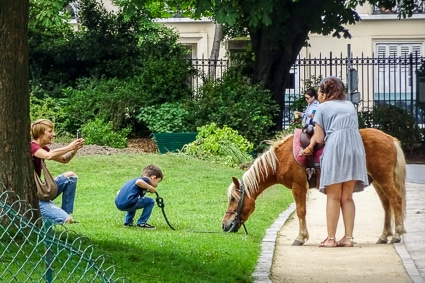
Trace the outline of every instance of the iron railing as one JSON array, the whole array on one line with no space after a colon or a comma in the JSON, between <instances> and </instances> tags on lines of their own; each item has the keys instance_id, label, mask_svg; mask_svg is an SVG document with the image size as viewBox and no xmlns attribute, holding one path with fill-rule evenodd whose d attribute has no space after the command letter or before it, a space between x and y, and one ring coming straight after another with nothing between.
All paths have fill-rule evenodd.
<instances>
[{"instance_id":1,"label":"iron railing","mask_svg":"<svg viewBox=\"0 0 425 283\"><path fill-rule=\"evenodd\" d=\"M336 76L341 78L345 83L347 80L347 70L354 69L358 74L358 83L357 90L360 94L360 101L357 106L359 111L371 111L374 106L385 103L397 106L404 109L415 118L418 124L424 127L425 121L425 111L417 103L418 76L417 72L425 62L425 58L417 53L419 52L407 54L403 56L395 56L385 57L381 56L364 57L363 55L359 57L335 56L332 52L326 57L303 58L299 57L291 69L291 75L284 94L283 116L283 128L288 127L293 116L291 109L291 105L302 95L305 88L305 82L328 76ZM197 76L192 79L192 86L195 91L201 85L206 77L220 78L226 70L229 64L229 60L216 60L213 62L207 59L188 59L192 61L192 65L199 70L202 76ZM212 75L211 63L214 63L217 67Z\"/></svg>"}]
</instances>

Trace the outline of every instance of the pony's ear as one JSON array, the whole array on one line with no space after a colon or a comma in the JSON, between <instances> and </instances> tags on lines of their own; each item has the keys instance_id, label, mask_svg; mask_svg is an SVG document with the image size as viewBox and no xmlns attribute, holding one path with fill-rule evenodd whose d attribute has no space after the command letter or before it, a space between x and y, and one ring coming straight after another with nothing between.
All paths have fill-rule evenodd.
<instances>
[{"instance_id":1,"label":"pony's ear","mask_svg":"<svg viewBox=\"0 0 425 283\"><path fill-rule=\"evenodd\" d=\"M233 182L237 188L240 188L240 185L239 181L236 177L232 177Z\"/></svg>"}]
</instances>

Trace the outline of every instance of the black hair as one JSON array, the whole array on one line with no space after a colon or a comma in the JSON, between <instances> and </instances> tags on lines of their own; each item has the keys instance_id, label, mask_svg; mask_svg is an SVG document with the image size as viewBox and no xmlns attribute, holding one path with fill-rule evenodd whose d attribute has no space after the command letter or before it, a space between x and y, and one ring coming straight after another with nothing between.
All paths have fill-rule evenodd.
<instances>
[{"instance_id":1,"label":"black hair","mask_svg":"<svg viewBox=\"0 0 425 283\"><path fill-rule=\"evenodd\" d=\"M306 94L310 97L314 97L315 101L316 100L318 99L318 95L317 91L314 88L310 88L304 93Z\"/></svg>"}]
</instances>

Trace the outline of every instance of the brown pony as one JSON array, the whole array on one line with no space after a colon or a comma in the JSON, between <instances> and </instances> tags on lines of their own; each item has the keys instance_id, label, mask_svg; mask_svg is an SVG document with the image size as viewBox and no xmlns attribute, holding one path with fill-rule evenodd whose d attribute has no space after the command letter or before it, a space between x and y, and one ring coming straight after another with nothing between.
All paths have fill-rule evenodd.
<instances>
[{"instance_id":1,"label":"brown pony","mask_svg":"<svg viewBox=\"0 0 425 283\"><path fill-rule=\"evenodd\" d=\"M292 190L296 206L296 211L299 221L299 233L292 245L303 245L309 237L306 222L306 197L308 189L308 185L305 168L298 164L293 156L293 143L294 135L290 135L273 143L268 150L255 160L251 166L244 174L241 181L233 177L233 181L230 185L228 191L228 208L222 221L222 229L227 232L237 232L240 227L248 218L255 209L255 200L264 190L273 185L280 184ZM397 139L377 129L359 129L365 148L367 160L367 169L373 185L381 201L385 212L383 232L376 244L383 244L388 242L388 238L392 236L391 243L401 242L401 234L405 233L404 225L405 203L405 187L406 167L404 154ZM395 233L392 232L392 218L395 223Z\"/></svg>"}]
</instances>

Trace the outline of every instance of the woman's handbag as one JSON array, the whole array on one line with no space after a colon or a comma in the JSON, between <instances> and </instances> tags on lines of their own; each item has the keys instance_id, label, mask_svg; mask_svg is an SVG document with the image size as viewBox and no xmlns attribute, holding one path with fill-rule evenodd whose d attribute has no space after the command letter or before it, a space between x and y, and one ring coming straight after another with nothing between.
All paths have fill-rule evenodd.
<instances>
[{"instance_id":1,"label":"woman's handbag","mask_svg":"<svg viewBox=\"0 0 425 283\"><path fill-rule=\"evenodd\" d=\"M39 175L34 171L34 176L37 188L37 195L38 199L44 201L48 201L54 199L57 195L58 189L56 183L54 179L48 170L45 164L44 160L41 160L41 172L44 177L44 181L42 181Z\"/></svg>"}]
</instances>

